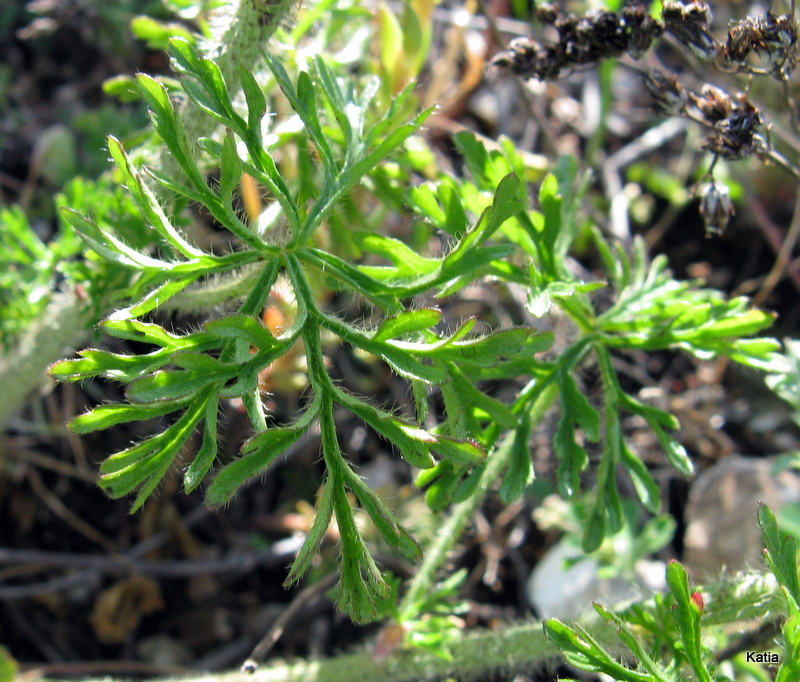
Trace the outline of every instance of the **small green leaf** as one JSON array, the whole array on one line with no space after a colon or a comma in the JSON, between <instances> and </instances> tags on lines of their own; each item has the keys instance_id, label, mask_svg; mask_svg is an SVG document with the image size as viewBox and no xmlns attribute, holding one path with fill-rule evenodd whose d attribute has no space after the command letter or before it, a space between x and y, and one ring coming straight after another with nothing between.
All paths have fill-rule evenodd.
<instances>
[{"instance_id":1,"label":"small green leaf","mask_svg":"<svg viewBox=\"0 0 800 682\"><path fill-rule=\"evenodd\" d=\"M102 87L104 94L117 98L123 103L137 102L141 100L141 96L136 86L136 81L134 77L127 75L118 75L107 79L103 82Z\"/></svg>"},{"instance_id":2,"label":"small green leaf","mask_svg":"<svg viewBox=\"0 0 800 682\"><path fill-rule=\"evenodd\" d=\"M404 459L413 466L426 469L434 466L434 461L430 453L430 446L437 442L437 438L423 429L413 426L354 397L343 391L336 389L336 400L378 433L398 447Z\"/></svg>"},{"instance_id":3,"label":"small green leaf","mask_svg":"<svg viewBox=\"0 0 800 682\"><path fill-rule=\"evenodd\" d=\"M499 491L500 497L504 504L510 504L521 496L526 486L533 482L534 474L531 459L531 447L530 443L531 425L530 414L526 411L520 420L520 424L514 433L511 443L511 455L508 469L505 475Z\"/></svg>"},{"instance_id":4,"label":"small green leaf","mask_svg":"<svg viewBox=\"0 0 800 682\"><path fill-rule=\"evenodd\" d=\"M260 138L260 123L267 111L267 105L266 98L261 88L249 69L244 64L240 64L238 72L239 80L244 94L248 109L248 129L252 131Z\"/></svg>"},{"instance_id":5,"label":"small green leaf","mask_svg":"<svg viewBox=\"0 0 800 682\"><path fill-rule=\"evenodd\" d=\"M445 214L440 206L434 193L430 185L426 183L422 185L409 188L406 192L406 196L409 206L429 221L436 227L444 230L447 223Z\"/></svg>"},{"instance_id":6,"label":"small green leaf","mask_svg":"<svg viewBox=\"0 0 800 682\"><path fill-rule=\"evenodd\" d=\"M650 425L657 437L666 455L669 462L681 473L687 476L691 476L694 471L694 466L685 448L656 425L652 423Z\"/></svg>"},{"instance_id":7,"label":"small green leaf","mask_svg":"<svg viewBox=\"0 0 800 682\"><path fill-rule=\"evenodd\" d=\"M131 30L135 37L146 42L149 49L161 51L166 50L169 44L170 38L179 36L188 41L194 41L194 35L179 23L164 23L156 20L148 16L142 15L133 18L130 24Z\"/></svg>"},{"instance_id":8,"label":"small green leaf","mask_svg":"<svg viewBox=\"0 0 800 682\"><path fill-rule=\"evenodd\" d=\"M597 495L597 501L592 507L585 525L584 533L581 540L581 546L584 552L589 553L596 551L601 545L606 536L606 523L605 512L601 501L603 496Z\"/></svg>"},{"instance_id":9,"label":"small green leaf","mask_svg":"<svg viewBox=\"0 0 800 682\"><path fill-rule=\"evenodd\" d=\"M208 388L199 394L179 420L162 433L147 439L129 448L106 459L101 466L101 485L110 491L113 496L120 497L138 489L139 491L132 505L131 514L139 509L158 485L175 460L181 449L205 413L206 405L212 394L213 389Z\"/></svg>"},{"instance_id":10,"label":"small green leaf","mask_svg":"<svg viewBox=\"0 0 800 682\"><path fill-rule=\"evenodd\" d=\"M238 314L228 316L207 322L204 326L209 334L220 339L236 339L263 350L271 350L280 344L265 326L257 319L251 316Z\"/></svg>"},{"instance_id":11,"label":"small green leaf","mask_svg":"<svg viewBox=\"0 0 800 682\"><path fill-rule=\"evenodd\" d=\"M661 509L661 502L659 486L655 481L645 465L639 458L634 455L623 442L620 449L621 457L621 462L625 467L633 483L638 496L647 510L655 514Z\"/></svg>"},{"instance_id":12,"label":"small green leaf","mask_svg":"<svg viewBox=\"0 0 800 682\"><path fill-rule=\"evenodd\" d=\"M187 93L201 109L222 123L231 124L238 124L237 129L242 130L246 129L245 123L234 111L228 90L221 71L217 64L211 60L200 56L195 48L186 40L179 38L170 39L170 53L179 69L197 78L197 82L188 79L184 81L184 87Z\"/></svg>"},{"instance_id":13,"label":"small green leaf","mask_svg":"<svg viewBox=\"0 0 800 682\"><path fill-rule=\"evenodd\" d=\"M278 457L300 438L307 428L298 428L293 426L281 428L273 427L250 439L243 447L243 455L231 463L224 466L214 478L206 493L206 502L212 506L217 506L228 501L247 480L261 474L269 468Z\"/></svg>"},{"instance_id":14,"label":"small green leaf","mask_svg":"<svg viewBox=\"0 0 800 682\"><path fill-rule=\"evenodd\" d=\"M126 391L126 397L133 402L140 403L152 403L177 399L195 393L210 383L219 381L227 376L231 376L235 373L235 369L231 367L225 375L210 376L204 372L175 370L162 370L135 380L130 383Z\"/></svg>"},{"instance_id":15,"label":"small green leaf","mask_svg":"<svg viewBox=\"0 0 800 682\"><path fill-rule=\"evenodd\" d=\"M58 381L73 381L98 376L104 376L122 381L127 381L152 371L166 364L169 360L169 354L161 351L148 355L133 356L116 354L95 349L87 349L79 352L81 359L64 360L53 364L48 371L51 377Z\"/></svg>"},{"instance_id":16,"label":"small green leaf","mask_svg":"<svg viewBox=\"0 0 800 682\"><path fill-rule=\"evenodd\" d=\"M677 430L680 428L680 424L676 417L665 411L655 407L645 404L626 393L620 391L618 396L620 408L642 417L652 426L658 426L666 429Z\"/></svg>"},{"instance_id":17,"label":"small green leaf","mask_svg":"<svg viewBox=\"0 0 800 682\"><path fill-rule=\"evenodd\" d=\"M222 147L222 153L220 159L220 182L219 186L220 196L223 202L230 204L233 199L233 194L241 182L242 170L242 163L240 158L236 149L236 144L231 130L227 128Z\"/></svg>"},{"instance_id":18,"label":"small green leaf","mask_svg":"<svg viewBox=\"0 0 800 682\"><path fill-rule=\"evenodd\" d=\"M401 337L401 336L427 330L441 322L442 314L438 308L425 308L416 310L407 310L385 319L371 337L373 341L382 341Z\"/></svg>"},{"instance_id":19,"label":"small green leaf","mask_svg":"<svg viewBox=\"0 0 800 682\"><path fill-rule=\"evenodd\" d=\"M585 395L581 393L573 376L567 372L561 371L557 377L561 391L562 409L584 432L588 440L597 443L600 438L600 414L589 402Z\"/></svg>"},{"instance_id":20,"label":"small green leaf","mask_svg":"<svg viewBox=\"0 0 800 682\"><path fill-rule=\"evenodd\" d=\"M97 406L88 412L76 417L69 422L68 426L73 432L81 434L106 429L119 424L134 421L142 421L166 415L183 407L188 403L188 399L160 403L155 405L110 404Z\"/></svg>"},{"instance_id":21,"label":"small green leaf","mask_svg":"<svg viewBox=\"0 0 800 682\"><path fill-rule=\"evenodd\" d=\"M213 396L208 402L206 407L205 422L201 447L194 456L183 478L185 492L189 494L198 487L209 471L217 456L217 427L219 400L217 396Z\"/></svg>"},{"instance_id":22,"label":"small green leaf","mask_svg":"<svg viewBox=\"0 0 800 682\"><path fill-rule=\"evenodd\" d=\"M364 250L382 257L392 262L396 269L398 277L418 277L433 272L439 268L440 261L436 259L424 258L410 248L400 240L373 233L358 232L353 235L354 241Z\"/></svg>"},{"instance_id":23,"label":"small green leaf","mask_svg":"<svg viewBox=\"0 0 800 682\"><path fill-rule=\"evenodd\" d=\"M420 546L413 538L397 521L391 512L369 488L352 470L348 465L341 468L345 476L345 483L353 492L369 515L384 541L391 546L399 550L403 555L412 560L419 560L423 554Z\"/></svg>"},{"instance_id":24,"label":"small green leaf","mask_svg":"<svg viewBox=\"0 0 800 682\"><path fill-rule=\"evenodd\" d=\"M448 460L441 460L435 467L421 471L417 476L414 484L419 488L427 488L425 496L426 503L433 512L440 512L450 503L464 473L464 468L457 466Z\"/></svg>"},{"instance_id":25,"label":"small green leaf","mask_svg":"<svg viewBox=\"0 0 800 682\"><path fill-rule=\"evenodd\" d=\"M765 548L764 552L766 560L779 583L785 587L797 605L800 604L800 581L798 577L797 554L797 547L795 539L790 535L780 532L774 515L769 507L763 504L759 504L758 511L758 522L760 527Z\"/></svg>"},{"instance_id":26,"label":"small green leaf","mask_svg":"<svg viewBox=\"0 0 800 682\"><path fill-rule=\"evenodd\" d=\"M485 451L475 442L467 440L460 440L437 434L436 439L436 443L431 444L431 449L438 453L447 459L457 464L471 466L480 463L485 459L486 455Z\"/></svg>"},{"instance_id":27,"label":"small green leaf","mask_svg":"<svg viewBox=\"0 0 800 682\"><path fill-rule=\"evenodd\" d=\"M333 505L334 487L330 485L323 485L322 492L317 507L315 518L311 528L301 549L293 563L287 577L284 582L285 588L299 581L309 568L330 525L333 514Z\"/></svg>"},{"instance_id":28,"label":"small green leaf","mask_svg":"<svg viewBox=\"0 0 800 682\"><path fill-rule=\"evenodd\" d=\"M152 311L193 283L194 278L185 277L169 280L148 293L129 307L117 310L108 318L112 320L122 320L142 316ZM198 273L198 277L203 273Z\"/></svg>"},{"instance_id":29,"label":"small green leaf","mask_svg":"<svg viewBox=\"0 0 800 682\"><path fill-rule=\"evenodd\" d=\"M516 416L509 407L500 401L489 396L474 386L457 367L453 366L449 371L456 399L461 403L465 412L473 413L477 410L483 411L486 418L505 428L516 428L518 421Z\"/></svg>"}]
</instances>

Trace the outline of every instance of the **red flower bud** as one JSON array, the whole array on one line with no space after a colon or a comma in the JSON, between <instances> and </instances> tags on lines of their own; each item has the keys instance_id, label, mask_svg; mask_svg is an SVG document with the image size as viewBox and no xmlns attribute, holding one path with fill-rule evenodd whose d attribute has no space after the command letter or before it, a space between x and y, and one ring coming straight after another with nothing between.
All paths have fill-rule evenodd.
<instances>
[{"instance_id":1,"label":"red flower bud","mask_svg":"<svg viewBox=\"0 0 800 682\"><path fill-rule=\"evenodd\" d=\"M699 591L695 591L690 597L691 601L696 605L702 615L704 608L704 601L702 595Z\"/></svg>"}]
</instances>

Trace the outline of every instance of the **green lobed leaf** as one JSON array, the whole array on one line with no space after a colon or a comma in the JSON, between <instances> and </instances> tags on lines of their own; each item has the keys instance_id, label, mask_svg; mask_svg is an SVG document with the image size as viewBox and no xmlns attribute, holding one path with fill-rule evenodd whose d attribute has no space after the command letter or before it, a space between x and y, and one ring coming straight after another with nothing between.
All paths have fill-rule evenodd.
<instances>
[{"instance_id":1,"label":"green lobed leaf","mask_svg":"<svg viewBox=\"0 0 800 682\"><path fill-rule=\"evenodd\" d=\"M581 548L586 553L590 553L596 551L601 545L607 534L606 521L606 515L603 508L602 495L598 494L595 503L591 509L585 525L584 532L581 539Z\"/></svg>"},{"instance_id":2,"label":"green lobed leaf","mask_svg":"<svg viewBox=\"0 0 800 682\"><path fill-rule=\"evenodd\" d=\"M486 208L475 225L464 233L454 249L448 255L445 262L452 266L457 263L468 253L484 243L505 221L525 209L527 201L520 182L514 174L507 176L500 181L495 192L492 205Z\"/></svg>"},{"instance_id":3,"label":"green lobed leaf","mask_svg":"<svg viewBox=\"0 0 800 682\"><path fill-rule=\"evenodd\" d=\"M195 277L176 278L167 281L150 291L133 304L126 308L116 310L108 319L114 321L124 320L142 316L151 312L191 284L203 274L199 271Z\"/></svg>"},{"instance_id":4,"label":"green lobed leaf","mask_svg":"<svg viewBox=\"0 0 800 682\"><path fill-rule=\"evenodd\" d=\"M687 476L691 476L694 471L694 466L685 448L674 439L667 434L658 426L651 422L650 425L657 437L671 465L676 468L679 472Z\"/></svg>"},{"instance_id":5,"label":"green lobed leaf","mask_svg":"<svg viewBox=\"0 0 800 682\"><path fill-rule=\"evenodd\" d=\"M457 132L452 139L463 156L469 171L479 188L484 191L493 191L510 170L507 160L499 153L490 154L483 143L479 141L473 133L467 132Z\"/></svg>"},{"instance_id":6,"label":"green lobed leaf","mask_svg":"<svg viewBox=\"0 0 800 682\"><path fill-rule=\"evenodd\" d=\"M493 398L477 388L455 365L451 365L448 370L456 399L461 403L463 412L474 413L481 410L485 415L485 419L490 420L502 427L512 429L517 427L518 421L517 417L509 407L500 401Z\"/></svg>"},{"instance_id":7,"label":"green lobed leaf","mask_svg":"<svg viewBox=\"0 0 800 682\"><path fill-rule=\"evenodd\" d=\"M648 682L674 682L674 676L668 675L666 671L652 659L650 655L643 645L640 637L635 634L621 618L603 606L595 602L593 606L595 610L606 622L611 624L615 627L618 637L633 654L638 664L647 675ZM634 679L641 679L639 672L629 671L630 674L635 675Z\"/></svg>"},{"instance_id":8,"label":"green lobed leaf","mask_svg":"<svg viewBox=\"0 0 800 682\"><path fill-rule=\"evenodd\" d=\"M213 394L213 388L208 388L195 398L179 420L162 433L152 437L106 459L101 466L101 485L116 497L124 496L137 489L139 491L132 505L131 514L139 509L157 486L171 466L185 443L205 413L207 403Z\"/></svg>"},{"instance_id":9,"label":"green lobed leaf","mask_svg":"<svg viewBox=\"0 0 800 682\"><path fill-rule=\"evenodd\" d=\"M650 675L631 670L618 662L601 644L584 629L578 626L573 629L556 619L546 619L542 624L545 635L560 648L566 660L575 667L585 671L605 673L620 682L653 682Z\"/></svg>"},{"instance_id":10,"label":"green lobed leaf","mask_svg":"<svg viewBox=\"0 0 800 682\"><path fill-rule=\"evenodd\" d=\"M175 351L182 350L204 350L213 346L207 345L213 342L213 337L203 332L199 332L183 335L176 335L166 330L158 324L146 322L136 319L126 319L118 320L107 318L99 323L99 328L105 333L118 338L153 344Z\"/></svg>"},{"instance_id":11,"label":"green lobed leaf","mask_svg":"<svg viewBox=\"0 0 800 682\"><path fill-rule=\"evenodd\" d=\"M623 391L619 391L618 398L620 408L642 417L652 426L658 426L666 429L677 430L680 428L680 424L675 416L665 411L642 402Z\"/></svg>"},{"instance_id":12,"label":"green lobed leaf","mask_svg":"<svg viewBox=\"0 0 800 682\"><path fill-rule=\"evenodd\" d=\"M319 270L323 275L332 277L342 283L346 288L358 291L382 310L396 310L399 305L397 295L391 288L366 274L359 269L334 255L316 248L305 248L297 251L297 257L303 262Z\"/></svg>"},{"instance_id":13,"label":"green lobed leaf","mask_svg":"<svg viewBox=\"0 0 800 682\"><path fill-rule=\"evenodd\" d=\"M407 277L416 278L435 271L440 267L440 260L422 257L400 240L374 233L358 232L353 235L353 239L358 246L364 250L382 257L393 263L398 277Z\"/></svg>"},{"instance_id":14,"label":"green lobed leaf","mask_svg":"<svg viewBox=\"0 0 800 682\"><path fill-rule=\"evenodd\" d=\"M237 151L233 134L231 130L227 129L223 140L219 166L220 170L219 189L220 197L225 204L230 204L233 200L233 194L240 184L242 175L242 163Z\"/></svg>"},{"instance_id":15,"label":"green lobed leaf","mask_svg":"<svg viewBox=\"0 0 800 682\"><path fill-rule=\"evenodd\" d=\"M434 192L429 183L408 188L405 195L409 206L439 229L444 229L447 224L445 212L440 205ZM434 183L433 187L438 187Z\"/></svg>"},{"instance_id":16,"label":"green lobed leaf","mask_svg":"<svg viewBox=\"0 0 800 682\"><path fill-rule=\"evenodd\" d=\"M580 490L580 474L588 465L588 455L585 449L577 443L575 436L575 423L563 409L553 437L553 449L559 460L557 471L558 488L561 495L566 499L573 497Z\"/></svg>"},{"instance_id":17,"label":"green lobed leaf","mask_svg":"<svg viewBox=\"0 0 800 682\"><path fill-rule=\"evenodd\" d=\"M565 371L558 372L557 378L561 393L562 409L584 432L588 440L597 443L600 438L600 413L591 405L586 397L579 389L575 380L571 374Z\"/></svg>"},{"instance_id":18,"label":"green lobed leaf","mask_svg":"<svg viewBox=\"0 0 800 682\"><path fill-rule=\"evenodd\" d=\"M451 501L456 490L463 477L465 469L449 460L441 460L435 467L420 471L416 478L415 485L419 488L426 488L425 498L427 506L434 512L443 511Z\"/></svg>"},{"instance_id":19,"label":"green lobed leaf","mask_svg":"<svg viewBox=\"0 0 800 682\"><path fill-rule=\"evenodd\" d=\"M464 335L463 328L447 338L431 344L396 340L391 340L386 343L405 352L424 357L455 361L460 364L467 364L481 366L491 366L497 364L499 358L512 358L524 352L526 355L546 349L550 343L550 337L536 338L536 332L528 328L514 328L464 340L458 340Z\"/></svg>"},{"instance_id":20,"label":"green lobed leaf","mask_svg":"<svg viewBox=\"0 0 800 682\"><path fill-rule=\"evenodd\" d=\"M69 208L63 208L61 214L93 251L106 260L134 270L147 270L159 272L171 270L173 266L169 263L151 257L141 253L127 245L110 232L100 227L90 219L83 216Z\"/></svg>"}]
</instances>

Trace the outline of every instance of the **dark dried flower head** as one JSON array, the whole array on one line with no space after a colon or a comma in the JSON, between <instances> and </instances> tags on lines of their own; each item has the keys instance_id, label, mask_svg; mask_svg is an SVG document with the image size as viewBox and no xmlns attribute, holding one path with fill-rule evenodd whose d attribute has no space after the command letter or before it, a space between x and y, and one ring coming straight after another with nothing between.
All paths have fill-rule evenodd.
<instances>
[{"instance_id":1,"label":"dark dried flower head","mask_svg":"<svg viewBox=\"0 0 800 682\"><path fill-rule=\"evenodd\" d=\"M671 33L698 58L707 62L714 62L717 58L720 47L710 31L709 27L711 16L709 6L700 0L693 0L686 4L668 0L663 3L662 16L666 30Z\"/></svg>"},{"instance_id":2,"label":"dark dried flower head","mask_svg":"<svg viewBox=\"0 0 800 682\"><path fill-rule=\"evenodd\" d=\"M700 213L705 223L707 235L716 234L721 234L727 226L734 211L727 186L712 181L701 190L701 198Z\"/></svg>"},{"instance_id":3,"label":"dark dried flower head","mask_svg":"<svg viewBox=\"0 0 800 682\"><path fill-rule=\"evenodd\" d=\"M554 25L557 19L560 15L558 8L551 4L547 3L543 3L536 6L536 14L537 18L542 24L549 25Z\"/></svg>"},{"instance_id":4,"label":"dark dried flower head","mask_svg":"<svg viewBox=\"0 0 800 682\"><path fill-rule=\"evenodd\" d=\"M754 48L759 36L754 20L748 18L742 21L733 22L729 25L727 45L725 53L728 59L732 62L743 62Z\"/></svg>"},{"instance_id":5,"label":"dark dried flower head","mask_svg":"<svg viewBox=\"0 0 800 682\"><path fill-rule=\"evenodd\" d=\"M677 116L685 113L686 95L684 89L678 81L675 75L654 70L644 77L644 84L653 98L658 109L663 113L672 116Z\"/></svg>"},{"instance_id":6,"label":"dark dried flower head","mask_svg":"<svg viewBox=\"0 0 800 682\"><path fill-rule=\"evenodd\" d=\"M704 148L729 160L739 160L767 150L769 146L766 136L766 128L760 110L755 107L745 94L741 93L733 100L733 108L727 117L716 122Z\"/></svg>"},{"instance_id":7,"label":"dark dried flower head","mask_svg":"<svg viewBox=\"0 0 800 682\"><path fill-rule=\"evenodd\" d=\"M664 30L664 25L653 19L642 5L636 4L631 4L623 7L622 14L629 41L627 52L635 59L639 59L649 48L653 40L661 36Z\"/></svg>"},{"instance_id":8,"label":"dark dried flower head","mask_svg":"<svg viewBox=\"0 0 800 682\"><path fill-rule=\"evenodd\" d=\"M552 80L577 67L592 65L605 58L617 57L626 52L637 58L648 49L653 39L661 35L664 29L661 23L651 18L643 7L635 4L629 5L618 13L601 10L591 10L583 17L567 12L562 12L557 6L546 4L537 7L537 16L542 23L553 26L558 33L558 42L540 43L532 39L518 39L512 42L510 49L495 56L491 63L495 66L509 68L518 75L541 80Z\"/></svg>"},{"instance_id":9,"label":"dark dried flower head","mask_svg":"<svg viewBox=\"0 0 800 682\"><path fill-rule=\"evenodd\" d=\"M703 87L700 95L693 93L690 96L691 104L696 108L699 113L699 117L708 125L713 125L717 122L728 118L733 110L734 104L729 94L720 88L706 83Z\"/></svg>"},{"instance_id":10,"label":"dark dried flower head","mask_svg":"<svg viewBox=\"0 0 800 682\"><path fill-rule=\"evenodd\" d=\"M748 17L742 20L730 22L727 42L721 52L724 61L742 68L747 68L745 61L752 52L757 53L759 57L770 69L775 76L783 79L786 71L793 69L796 65L797 21L790 15L776 16L769 12L763 17Z\"/></svg>"}]
</instances>

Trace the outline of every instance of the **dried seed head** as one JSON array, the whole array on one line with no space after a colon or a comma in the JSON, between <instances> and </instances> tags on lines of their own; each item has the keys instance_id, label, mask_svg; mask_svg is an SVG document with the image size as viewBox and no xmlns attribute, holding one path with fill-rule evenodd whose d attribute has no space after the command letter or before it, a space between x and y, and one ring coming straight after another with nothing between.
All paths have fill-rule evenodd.
<instances>
[{"instance_id":1,"label":"dried seed head","mask_svg":"<svg viewBox=\"0 0 800 682\"><path fill-rule=\"evenodd\" d=\"M721 234L727 226L734 211L727 187L713 181L703 188L701 195L700 213L705 223L706 235Z\"/></svg>"},{"instance_id":2,"label":"dried seed head","mask_svg":"<svg viewBox=\"0 0 800 682\"><path fill-rule=\"evenodd\" d=\"M671 33L698 58L706 62L714 62L717 58L721 48L711 33L709 27L711 16L710 10L707 4L699 0L694 0L686 4L666 0L663 5L662 16L667 31Z\"/></svg>"},{"instance_id":3,"label":"dried seed head","mask_svg":"<svg viewBox=\"0 0 800 682\"><path fill-rule=\"evenodd\" d=\"M654 99L656 105L661 112L670 116L676 116L685 114L686 94L675 75L653 70L644 77L644 85Z\"/></svg>"},{"instance_id":4,"label":"dried seed head","mask_svg":"<svg viewBox=\"0 0 800 682\"><path fill-rule=\"evenodd\" d=\"M593 64L605 58L617 57L626 52L637 58L648 49L653 39L663 34L663 25L650 17L644 7L634 4L628 5L619 13L591 9L584 17L563 11L551 5L545 4L537 7L537 16L542 23L553 26L558 33L558 42L537 43L534 39L525 39L521 42L513 41L509 50L499 54L492 60L492 65L509 68L516 74L541 80L552 80L573 69Z\"/></svg>"},{"instance_id":5,"label":"dried seed head","mask_svg":"<svg viewBox=\"0 0 800 682\"><path fill-rule=\"evenodd\" d=\"M699 96L693 93L690 96L691 102L700 113L700 116L707 125L713 125L717 122L728 118L733 110L734 104L729 94L720 88L709 84L705 84Z\"/></svg>"},{"instance_id":6,"label":"dried seed head","mask_svg":"<svg viewBox=\"0 0 800 682\"><path fill-rule=\"evenodd\" d=\"M547 25L554 25L560 14L560 10L554 5L547 3L536 5L536 16L541 23Z\"/></svg>"},{"instance_id":7,"label":"dried seed head","mask_svg":"<svg viewBox=\"0 0 800 682\"><path fill-rule=\"evenodd\" d=\"M765 16L756 18L748 17L740 21L730 22L727 42L721 51L723 61L746 69L745 61L751 52L756 52L761 60L769 66L773 75L783 80L787 71L793 69L797 62L795 46L797 41L797 22L791 15L774 15L769 12Z\"/></svg>"}]
</instances>

